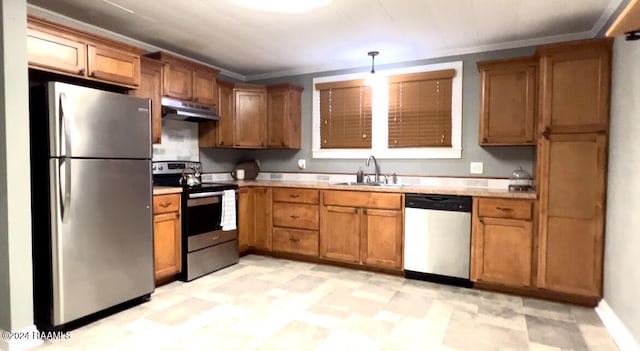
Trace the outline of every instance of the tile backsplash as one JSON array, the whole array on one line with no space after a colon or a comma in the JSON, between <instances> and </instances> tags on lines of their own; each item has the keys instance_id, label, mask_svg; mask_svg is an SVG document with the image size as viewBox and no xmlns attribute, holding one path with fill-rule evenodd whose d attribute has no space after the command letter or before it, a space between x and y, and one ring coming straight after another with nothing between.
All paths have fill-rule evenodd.
<instances>
[{"instance_id":1,"label":"tile backsplash","mask_svg":"<svg viewBox=\"0 0 640 351\"><path fill-rule=\"evenodd\" d=\"M193 122L177 121L179 120L162 119L162 135L161 144L153 144L153 161L160 161L183 160L190 161L199 161L198 134L198 124Z\"/></svg>"}]
</instances>

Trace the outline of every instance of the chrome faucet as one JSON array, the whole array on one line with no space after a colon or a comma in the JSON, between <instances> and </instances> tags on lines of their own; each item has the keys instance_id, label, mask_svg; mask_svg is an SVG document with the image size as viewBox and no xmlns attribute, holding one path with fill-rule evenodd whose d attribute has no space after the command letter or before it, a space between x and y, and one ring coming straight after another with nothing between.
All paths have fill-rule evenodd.
<instances>
[{"instance_id":1,"label":"chrome faucet","mask_svg":"<svg viewBox=\"0 0 640 351\"><path fill-rule=\"evenodd\" d=\"M369 167L370 163L370 162L373 158L374 165L374 169L375 175L374 182L378 182L380 178L380 171L379 166L376 159L372 154L367 160L366 162L366 166Z\"/></svg>"}]
</instances>

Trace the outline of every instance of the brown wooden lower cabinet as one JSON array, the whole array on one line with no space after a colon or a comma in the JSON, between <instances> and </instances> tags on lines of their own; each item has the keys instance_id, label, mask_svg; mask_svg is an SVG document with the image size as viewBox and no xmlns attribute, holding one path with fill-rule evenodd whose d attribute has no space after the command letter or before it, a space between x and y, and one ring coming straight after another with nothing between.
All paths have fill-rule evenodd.
<instances>
[{"instance_id":1,"label":"brown wooden lower cabinet","mask_svg":"<svg viewBox=\"0 0 640 351\"><path fill-rule=\"evenodd\" d=\"M169 195L158 195L153 197L154 213L153 219L154 223L154 264L155 278L156 282L173 276L181 271L181 239L180 194L171 194Z\"/></svg>"},{"instance_id":2,"label":"brown wooden lower cabinet","mask_svg":"<svg viewBox=\"0 0 640 351\"><path fill-rule=\"evenodd\" d=\"M339 191L323 191L322 196L320 238L320 258L349 263L355 263L382 268L402 269L402 245L403 223L401 194ZM358 204L362 206L366 204L371 207L354 207L347 204Z\"/></svg>"},{"instance_id":3,"label":"brown wooden lower cabinet","mask_svg":"<svg viewBox=\"0 0 640 351\"><path fill-rule=\"evenodd\" d=\"M319 209L318 205L319 191L314 189L278 188L272 189L272 250L278 252L290 253L318 257L318 250Z\"/></svg>"},{"instance_id":4,"label":"brown wooden lower cabinet","mask_svg":"<svg viewBox=\"0 0 640 351\"><path fill-rule=\"evenodd\" d=\"M320 257L326 259L352 263L358 263L360 259L360 237L361 233L360 208L336 206L322 206L320 211L321 215L320 242Z\"/></svg>"},{"instance_id":5,"label":"brown wooden lower cabinet","mask_svg":"<svg viewBox=\"0 0 640 351\"><path fill-rule=\"evenodd\" d=\"M362 243L361 258L363 264L367 265L401 269L402 267L403 218L401 210L393 210L363 209Z\"/></svg>"},{"instance_id":6,"label":"brown wooden lower cabinet","mask_svg":"<svg viewBox=\"0 0 640 351\"><path fill-rule=\"evenodd\" d=\"M545 180L539 182L540 194L540 217L539 233L540 237L539 264L537 284L540 288L577 295L598 297L602 295L602 275L604 236L604 209L606 182L606 149L607 135L599 133L587 133L583 134L552 134L540 140L538 147L538 156L540 165L539 178Z\"/></svg>"},{"instance_id":7,"label":"brown wooden lower cabinet","mask_svg":"<svg viewBox=\"0 0 640 351\"><path fill-rule=\"evenodd\" d=\"M476 281L499 284L514 287L531 287L532 283L534 264L534 247L533 214L534 206L533 201L489 198L474 198L473 203L472 247L471 258L471 280Z\"/></svg>"},{"instance_id":8,"label":"brown wooden lower cabinet","mask_svg":"<svg viewBox=\"0 0 640 351\"><path fill-rule=\"evenodd\" d=\"M239 226L238 243L240 252L244 252L251 248L268 251L271 250L271 230L270 215L271 211L270 196L270 187L244 187L239 189L238 207L239 217Z\"/></svg>"}]
</instances>

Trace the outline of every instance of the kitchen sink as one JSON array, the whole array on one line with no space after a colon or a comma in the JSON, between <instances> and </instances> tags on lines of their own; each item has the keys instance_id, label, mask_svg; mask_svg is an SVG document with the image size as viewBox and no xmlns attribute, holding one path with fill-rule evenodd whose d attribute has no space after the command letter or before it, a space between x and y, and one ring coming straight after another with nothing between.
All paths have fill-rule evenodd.
<instances>
[{"instance_id":1,"label":"kitchen sink","mask_svg":"<svg viewBox=\"0 0 640 351\"><path fill-rule=\"evenodd\" d=\"M357 186L374 186L392 188L399 188L405 185L401 184L388 184L377 182L365 182L361 183L355 182L341 182L339 183L334 183L334 185L338 185Z\"/></svg>"}]
</instances>

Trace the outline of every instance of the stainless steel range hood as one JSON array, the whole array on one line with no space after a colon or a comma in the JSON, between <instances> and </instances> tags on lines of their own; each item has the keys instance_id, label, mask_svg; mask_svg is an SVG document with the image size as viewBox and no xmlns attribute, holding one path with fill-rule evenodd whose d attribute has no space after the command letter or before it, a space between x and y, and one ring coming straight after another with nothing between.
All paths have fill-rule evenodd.
<instances>
[{"instance_id":1,"label":"stainless steel range hood","mask_svg":"<svg viewBox=\"0 0 640 351\"><path fill-rule=\"evenodd\" d=\"M215 106L200 105L192 102L185 102L180 100L162 97L161 101L162 107L162 114L163 118L173 119L177 120L197 122L216 121L220 119Z\"/></svg>"}]
</instances>

